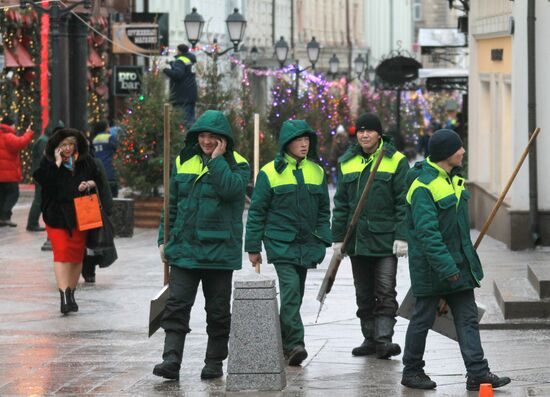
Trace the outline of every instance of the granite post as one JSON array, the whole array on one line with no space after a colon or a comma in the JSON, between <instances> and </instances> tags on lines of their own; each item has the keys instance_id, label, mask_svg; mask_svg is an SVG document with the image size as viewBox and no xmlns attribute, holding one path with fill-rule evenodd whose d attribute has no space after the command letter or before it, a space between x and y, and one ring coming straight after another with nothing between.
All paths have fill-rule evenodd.
<instances>
[{"instance_id":1,"label":"granite post","mask_svg":"<svg viewBox=\"0 0 550 397\"><path fill-rule=\"evenodd\" d=\"M226 391L240 391L247 390L270 391L282 390L286 385L286 378L276 293L275 280L261 275L254 274L244 279L235 281L229 348L229 354L226 387Z\"/></svg>"}]
</instances>

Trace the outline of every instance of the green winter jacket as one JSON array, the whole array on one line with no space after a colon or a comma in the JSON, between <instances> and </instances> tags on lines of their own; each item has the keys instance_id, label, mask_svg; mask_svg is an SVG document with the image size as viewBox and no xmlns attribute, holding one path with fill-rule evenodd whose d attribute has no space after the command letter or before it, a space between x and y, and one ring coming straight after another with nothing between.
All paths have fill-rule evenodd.
<instances>
[{"instance_id":1,"label":"green winter jacket","mask_svg":"<svg viewBox=\"0 0 550 397\"><path fill-rule=\"evenodd\" d=\"M471 242L468 209L469 192L465 190L464 181L456 169L450 174L428 159L418 163L407 174L407 223L410 277L414 296L437 296L474 288L483 277L483 271L477 254ZM458 282L450 282L447 278L459 274Z\"/></svg>"},{"instance_id":2,"label":"green winter jacket","mask_svg":"<svg viewBox=\"0 0 550 397\"><path fill-rule=\"evenodd\" d=\"M324 259L326 247L331 244L330 224L330 203L324 169L312 160L316 158L317 137L309 125L303 120L290 120L283 124L279 138L279 152L276 158L261 169L258 175L251 201L246 228L245 251L253 253L260 252L262 240L266 249L268 262L277 264L284 263L310 268L314 267ZM307 157L299 162L285 152L286 145L294 139L305 134L310 137L310 147Z\"/></svg>"},{"instance_id":3,"label":"green winter jacket","mask_svg":"<svg viewBox=\"0 0 550 397\"><path fill-rule=\"evenodd\" d=\"M386 153L380 164L364 208L356 227L346 248L346 253L352 256L358 255L383 257L393 255L393 244L395 240L407 240L404 229L405 213L405 179L409 166L406 157L395 149L390 139L384 137L377 151L371 155L365 154L359 144L352 145L339 159L339 171L340 175L334 200L334 204L332 224L332 237L334 242L339 242L343 240L371 171L372 166L376 160L383 146Z\"/></svg>"},{"instance_id":4,"label":"green winter jacket","mask_svg":"<svg viewBox=\"0 0 550 397\"><path fill-rule=\"evenodd\" d=\"M170 181L170 192L169 211L170 233L165 249L165 255L170 265L192 269L208 269L239 270L242 265L242 236L243 228L242 219L246 187L250 177L250 170L247 160L232 149L234 144L231 128L225 116L219 111L208 110L195 122L187 134L184 147L176 159ZM199 132L209 132L221 135L228 139L226 154L212 159L203 159L202 152L198 143ZM164 236L163 230L164 216L161 216L158 243L162 245Z\"/></svg>"}]
</instances>

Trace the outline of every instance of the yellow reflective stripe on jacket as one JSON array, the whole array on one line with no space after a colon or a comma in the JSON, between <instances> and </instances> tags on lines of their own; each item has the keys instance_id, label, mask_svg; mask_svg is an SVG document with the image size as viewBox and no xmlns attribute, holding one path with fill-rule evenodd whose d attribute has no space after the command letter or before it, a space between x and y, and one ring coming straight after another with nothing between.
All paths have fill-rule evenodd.
<instances>
[{"instance_id":1,"label":"yellow reflective stripe on jacket","mask_svg":"<svg viewBox=\"0 0 550 397\"><path fill-rule=\"evenodd\" d=\"M451 183L449 183L449 176L444 175L440 172L442 171L446 174L439 166L434 167L439 170L439 176L427 184L420 182L417 178L411 185L407 193L406 200L409 205L411 202L413 193L417 188L422 187L427 188L430 192L433 198L434 202L437 202L444 198L454 194L457 198L457 207L459 204L461 195L465 188L464 180L465 179L457 175L450 179ZM434 165L432 162L430 165Z\"/></svg>"},{"instance_id":2,"label":"yellow reflective stripe on jacket","mask_svg":"<svg viewBox=\"0 0 550 397\"><path fill-rule=\"evenodd\" d=\"M180 161L180 155L176 159L176 166L177 174L193 174L201 176L208 171L208 167L203 165L201 156L196 155L185 161L182 165ZM233 152L234 157L237 164L248 163L248 161L241 155L238 152L234 151Z\"/></svg>"},{"instance_id":3,"label":"yellow reflective stripe on jacket","mask_svg":"<svg viewBox=\"0 0 550 397\"><path fill-rule=\"evenodd\" d=\"M291 166L287 166L281 173L277 172L275 168L275 161L272 161L263 167L261 171L265 173L269 181L271 189L272 188L283 185L296 185L297 181ZM324 171L320 166L305 158L301 163L299 167L302 171L305 184L318 185L322 184L324 176Z\"/></svg>"},{"instance_id":4,"label":"yellow reflective stripe on jacket","mask_svg":"<svg viewBox=\"0 0 550 397\"><path fill-rule=\"evenodd\" d=\"M181 61L186 65L190 64L191 63L193 62L188 58L182 55L180 57L179 55L176 59Z\"/></svg>"},{"instance_id":5,"label":"yellow reflective stripe on jacket","mask_svg":"<svg viewBox=\"0 0 550 397\"><path fill-rule=\"evenodd\" d=\"M366 160L360 155L356 155L351 159L341 164L341 170L342 174L347 174L356 172L361 173L368 166L376 160L377 156L376 154ZM379 172L395 173L398 167L399 163L405 156L399 152L395 152L391 158L384 156L379 166L378 171Z\"/></svg>"},{"instance_id":6,"label":"yellow reflective stripe on jacket","mask_svg":"<svg viewBox=\"0 0 550 397\"><path fill-rule=\"evenodd\" d=\"M95 144L97 144L108 143L111 136L109 133L102 133L95 136L92 143Z\"/></svg>"}]
</instances>

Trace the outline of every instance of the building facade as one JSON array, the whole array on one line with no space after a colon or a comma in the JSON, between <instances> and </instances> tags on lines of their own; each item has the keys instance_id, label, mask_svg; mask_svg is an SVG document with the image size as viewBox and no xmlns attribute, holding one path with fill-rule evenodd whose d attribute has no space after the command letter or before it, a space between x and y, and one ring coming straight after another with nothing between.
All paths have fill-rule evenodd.
<instances>
[{"instance_id":1,"label":"building facade","mask_svg":"<svg viewBox=\"0 0 550 397\"><path fill-rule=\"evenodd\" d=\"M544 111L550 103L550 95L546 88L550 82L546 72L550 51L545 40L550 33L550 28L546 22L550 20L550 3L534 1L511 2L507 0L472 0L470 16L470 49L471 53L469 91L470 124L469 129L469 180L473 191L472 210L472 221L475 227L480 228L509 179L528 142L530 126L529 119L529 83L532 82L537 91L531 108L537 125L542 131L537 143L535 169L530 168L530 156L524 163L508 193L488 233L503 241L514 250L532 247L536 236L543 245L550 245L550 187L544 171L550 167L550 157L543 154L550 148L550 140L544 132L550 128L550 114ZM533 58L536 74L528 73L529 60L528 42L535 39ZM536 22L527 21L528 8L532 4ZM528 23L535 23L534 38L528 38Z\"/></svg>"}]
</instances>

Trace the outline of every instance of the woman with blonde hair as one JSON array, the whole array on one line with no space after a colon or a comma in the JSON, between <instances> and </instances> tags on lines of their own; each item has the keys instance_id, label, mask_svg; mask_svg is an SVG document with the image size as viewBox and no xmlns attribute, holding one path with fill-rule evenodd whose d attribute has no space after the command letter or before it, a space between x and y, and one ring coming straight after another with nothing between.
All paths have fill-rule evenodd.
<instances>
[{"instance_id":1,"label":"woman with blonde hair","mask_svg":"<svg viewBox=\"0 0 550 397\"><path fill-rule=\"evenodd\" d=\"M52 243L55 275L61 299L60 311L64 314L78 311L78 306L73 296L81 273L86 241L86 231L79 231L76 224L76 214L74 204L74 198L80 196L93 189L104 189L97 166L93 159L89 154L88 142L83 134L75 129L65 128L58 131L48 140L44 156L39 167L33 174L34 180L42 186L42 199L41 208L48 236Z\"/></svg>"}]
</instances>

